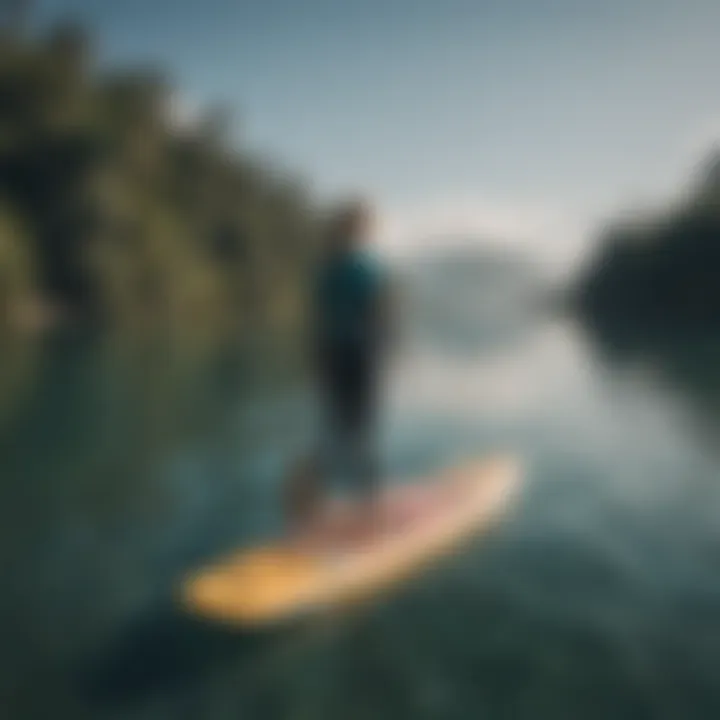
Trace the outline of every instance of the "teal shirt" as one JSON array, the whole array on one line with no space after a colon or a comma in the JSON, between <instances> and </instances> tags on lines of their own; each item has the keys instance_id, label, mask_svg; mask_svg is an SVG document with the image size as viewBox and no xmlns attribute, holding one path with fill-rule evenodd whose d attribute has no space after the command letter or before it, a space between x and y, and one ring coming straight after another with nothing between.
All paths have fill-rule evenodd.
<instances>
[{"instance_id":1,"label":"teal shirt","mask_svg":"<svg viewBox=\"0 0 720 720\"><path fill-rule=\"evenodd\" d=\"M365 251L356 251L329 260L321 267L316 283L316 305L320 342L333 346L349 344L367 346L374 344L380 339L382 318L379 308L386 279L384 270L377 259Z\"/></svg>"}]
</instances>

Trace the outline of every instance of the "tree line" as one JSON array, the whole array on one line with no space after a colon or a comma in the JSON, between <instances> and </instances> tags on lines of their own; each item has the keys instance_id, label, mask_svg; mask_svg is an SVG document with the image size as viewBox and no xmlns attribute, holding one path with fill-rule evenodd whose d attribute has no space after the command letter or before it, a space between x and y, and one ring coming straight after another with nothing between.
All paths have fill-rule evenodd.
<instances>
[{"instance_id":1,"label":"tree line","mask_svg":"<svg viewBox=\"0 0 720 720\"><path fill-rule=\"evenodd\" d=\"M234 325L238 320L289 321L297 313L304 274L311 263L318 227L318 210L303 181L236 147L228 136L232 120L223 108L210 108L190 122L180 122L175 111L176 93L164 74L148 69L99 72L89 34L78 24L59 24L42 36L30 39L13 31L0 35L0 324L15 315L18 308L33 306L57 307L73 317L105 327L167 323L185 327L210 323ZM25 4L16 2L12 7L18 15Z\"/></svg>"},{"instance_id":2,"label":"tree line","mask_svg":"<svg viewBox=\"0 0 720 720\"><path fill-rule=\"evenodd\" d=\"M574 300L582 316L599 335L616 344L668 339L681 335L705 335L720 329L720 179L720 152L711 154L677 205L640 222L616 223L606 229L600 239L599 250L578 281L574 293Z\"/></svg>"}]
</instances>

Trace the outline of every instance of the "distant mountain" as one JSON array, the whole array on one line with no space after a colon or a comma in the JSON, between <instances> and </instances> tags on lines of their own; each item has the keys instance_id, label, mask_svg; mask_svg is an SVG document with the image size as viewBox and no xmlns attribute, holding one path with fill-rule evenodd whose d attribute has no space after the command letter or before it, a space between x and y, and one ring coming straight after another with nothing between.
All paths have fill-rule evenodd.
<instances>
[{"instance_id":1,"label":"distant mountain","mask_svg":"<svg viewBox=\"0 0 720 720\"><path fill-rule=\"evenodd\" d=\"M477 301L492 302L505 301L515 303L540 291L542 284L530 261L518 253L476 245L472 246L425 251L405 260L400 266L401 275L411 287L423 294L438 293L448 301L461 304L466 309L479 309L475 305ZM464 306L469 301L471 306Z\"/></svg>"},{"instance_id":2,"label":"distant mountain","mask_svg":"<svg viewBox=\"0 0 720 720\"><path fill-rule=\"evenodd\" d=\"M438 342L447 348L477 349L481 345L494 342L526 326L536 312L543 287L534 270L532 263L521 255L481 245L468 243L461 247L456 246L420 252L404 260L399 267L407 311L407 319L416 337L426 341Z\"/></svg>"}]
</instances>

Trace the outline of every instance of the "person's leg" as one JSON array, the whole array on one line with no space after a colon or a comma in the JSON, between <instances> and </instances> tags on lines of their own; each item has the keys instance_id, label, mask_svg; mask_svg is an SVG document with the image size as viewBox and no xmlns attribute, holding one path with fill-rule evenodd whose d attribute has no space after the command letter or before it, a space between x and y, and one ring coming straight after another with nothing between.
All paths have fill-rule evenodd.
<instances>
[{"instance_id":1,"label":"person's leg","mask_svg":"<svg viewBox=\"0 0 720 720\"><path fill-rule=\"evenodd\" d=\"M322 491L322 478L318 471L318 459L315 455L311 454L302 458L292 467L284 486L284 510L286 526L290 535L294 537L302 536L312 525L319 510Z\"/></svg>"},{"instance_id":2,"label":"person's leg","mask_svg":"<svg viewBox=\"0 0 720 720\"><path fill-rule=\"evenodd\" d=\"M322 394L328 422L323 455L323 475L340 468L344 470L352 484L353 493L367 511L356 513L360 534L367 534L370 520L374 529L378 515L376 502L379 497L380 472L377 445L377 378L370 354L354 350L334 352L328 355L321 375L323 383Z\"/></svg>"},{"instance_id":3,"label":"person's leg","mask_svg":"<svg viewBox=\"0 0 720 720\"><path fill-rule=\"evenodd\" d=\"M286 505L291 535L295 537L299 547L307 548L332 542L331 538L342 536L341 517L332 510L334 506L328 496L334 480L350 459L348 415L346 364L343 356L331 349L327 349L316 357L317 366L315 390L320 412L314 449L295 466L286 489Z\"/></svg>"},{"instance_id":4,"label":"person's leg","mask_svg":"<svg viewBox=\"0 0 720 720\"><path fill-rule=\"evenodd\" d=\"M285 483L284 492L285 513L291 534L302 534L316 524L324 503L327 487L336 468L337 456L337 435L333 418L336 413L334 398L336 394L335 387L337 383L333 357L328 351L318 351L315 360L316 365L315 390L320 412L315 431L316 435L314 447L294 464Z\"/></svg>"},{"instance_id":5,"label":"person's leg","mask_svg":"<svg viewBox=\"0 0 720 720\"><path fill-rule=\"evenodd\" d=\"M353 485L357 485L359 464L362 457L358 451L359 424L361 420L359 409L358 392L361 388L354 355L344 349L336 348L330 350L326 355L322 369L320 393L323 413L323 430L318 455L318 467L328 485L341 476L350 475Z\"/></svg>"},{"instance_id":6,"label":"person's leg","mask_svg":"<svg viewBox=\"0 0 720 720\"><path fill-rule=\"evenodd\" d=\"M376 420L375 413L370 405L372 398L368 396L369 391L366 386L361 386L359 393L353 400L353 421L350 427L350 441L352 456L351 460L352 466L353 481L358 495L367 501L373 500L380 490L380 469Z\"/></svg>"},{"instance_id":7,"label":"person's leg","mask_svg":"<svg viewBox=\"0 0 720 720\"><path fill-rule=\"evenodd\" d=\"M360 500L363 509L360 525L362 534L372 534L378 530L381 522L380 487L381 478L378 445L377 418L377 379L374 371L374 367L369 358L357 355L350 364L346 388L346 412L350 451L350 469L356 497Z\"/></svg>"}]
</instances>

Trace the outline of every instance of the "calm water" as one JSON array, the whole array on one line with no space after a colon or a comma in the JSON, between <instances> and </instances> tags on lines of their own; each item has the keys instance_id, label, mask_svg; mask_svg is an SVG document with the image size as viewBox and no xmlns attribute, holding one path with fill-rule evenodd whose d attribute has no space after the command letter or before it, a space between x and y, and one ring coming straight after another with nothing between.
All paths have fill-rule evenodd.
<instances>
[{"instance_id":1,"label":"calm water","mask_svg":"<svg viewBox=\"0 0 720 720\"><path fill-rule=\"evenodd\" d=\"M280 361L245 353L204 356L160 348L141 351L106 343L59 340L42 349L16 348L4 358L0 395L1 570L0 639L2 717L15 718L429 718L716 718L720 712L720 467L715 450L719 369L712 348L675 348L672 354L613 365L598 358L575 329L546 321L489 342L470 342L451 349L419 340L397 359L384 438L387 468L402 480L499 447L513 448L524 457L529 475L520 501L502 528L382 603L345 615L257 636L223 630L183 616L172 605L172 589L185 571L224 550L274 533L279 522L275 499L284 465L308 440L307 400Z\"/></svg>"}]
</instances>

